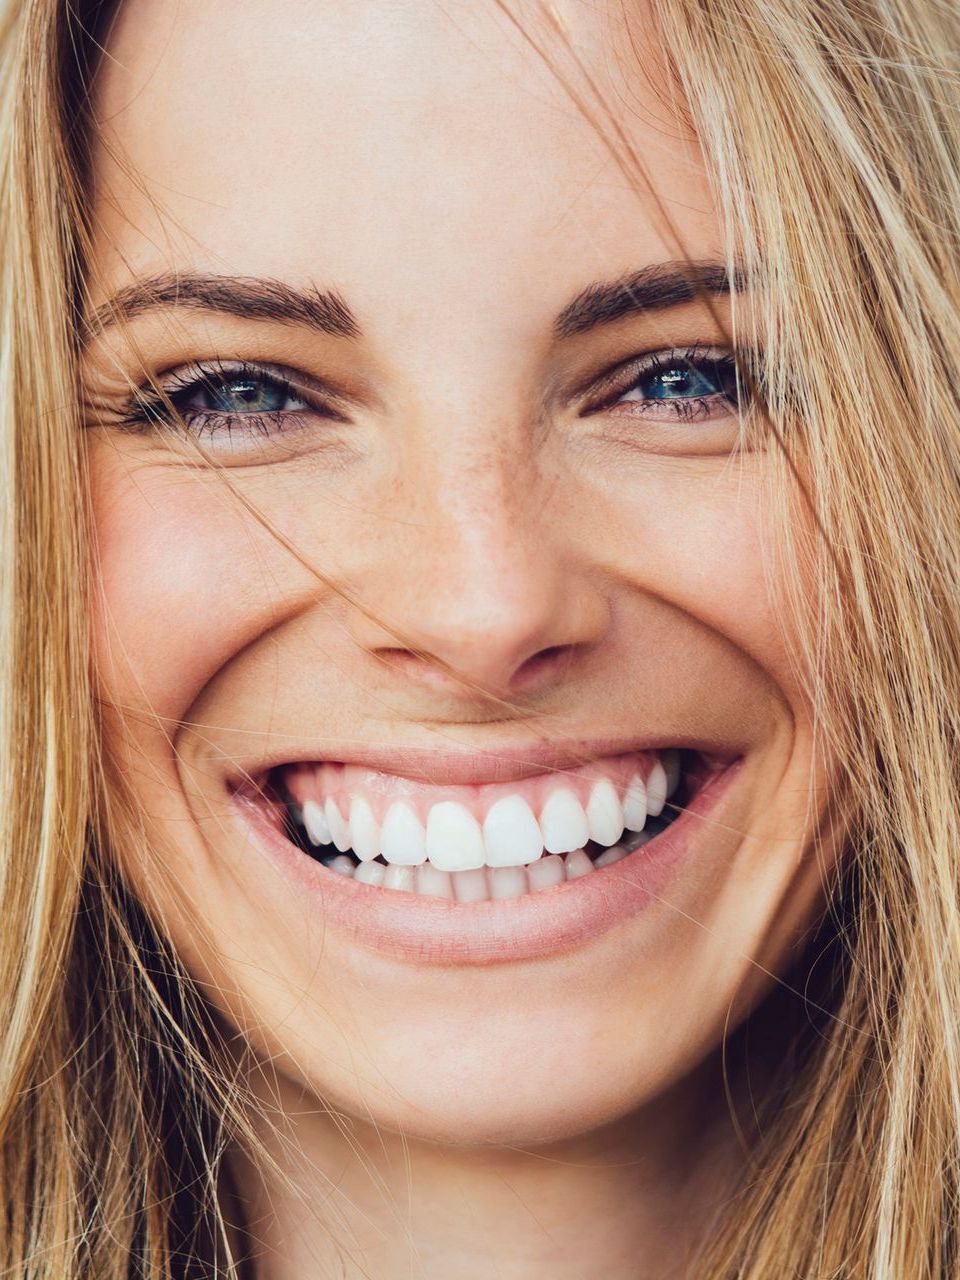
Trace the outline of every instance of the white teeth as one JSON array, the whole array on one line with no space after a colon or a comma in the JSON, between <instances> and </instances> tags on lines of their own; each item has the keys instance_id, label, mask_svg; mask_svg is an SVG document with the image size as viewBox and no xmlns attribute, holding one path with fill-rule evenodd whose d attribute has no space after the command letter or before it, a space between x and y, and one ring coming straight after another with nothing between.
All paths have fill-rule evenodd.
<instances>
[{"instance_id":1,"label":"white teeth","mask_svg":"<svg viewBox=\"0 0 960 1280\"><path fill-rule=\"evenodd\" d=\"M361 797L353 797L350 807L350 838L353 851L361 862L366 862L375 858L380 850L380 836L379 827L369 803Z\"/></svg>"},{"instance_id":2,"label":"white teeth","mask_svg":"<svg viewBox=\"0 0 960 1280\"><path fill-rule=\"evenodd\" d=\"M652 816L658 816L662 811L667 793L667 775L659 758L654 764L647 779L647 813Z\"/></svg>"},{"instance_id":3,"label":"white teeth","mask_svg":"<svg viewBox=\"0 0 960 1280\"><path fill-rule=\"evenodd\" d=\"M383 887L412 893L416 893L416 872L412 868L404 866L387 866L384 870Z\"/></svg>"},{"instance_id":4,"label":"white teeth","mask_svg":"<svg viewBox=\"0 0 960 1280\"><path fill-rule=\"evenodd\" d=\"M345 854L339 854L326 863L327 867L341 874L350 875L354 874L355 865L352 859Z\"/></svg>"},{"instance_id":5,"label":"white teeth","mask_svg":"<svg viewBox=\"0 0 960 1280\"><path fill-rule=\"evenodd\" d=\"M617 844L612 847L607 849L594 860L593 865L596 870L615 863L627 856L627 851Z\"/></svg>"},{"instance_id":6,"label":"white teeth","mask_svg":"<svg viewBox=\"0 0 960 1280\"><path fill-rule=\"evenodd\" d=\"M552 887L563 882L565 878L565 870L563 858L558 856L546 856L527 866L526 872L532 892L536 892Z\"/></svg>"},{"instance_id":7,"label":"white teeth","mask_svg":"<svg viewBox=\"0 0 960 1280\"><path fill-rule=\"evenodd\" d=\"M594 868L593 863L586 853L581 849L568 853L564 859L566 879L571 880L592 872Z\"/></svg>"},{"instance_id":8,"label":"white teeth","mask_svg":"<svg viewBox=\"0 0 960 1280\"><path fill-rule=\"evenodd\" d=\"M678 787L681 775L681 767L679 751L671 749L663 752L661 758L667 778L667 797L672 796Z\"/></svg>"},{"instance_id":9,"label":"white teeth","mask_svg":"<svg viewBox=\"0 0 960 1280\"><path fill-rule=\"evenodd\" d=\"M615 788L609 780L601 780L594 784L587 804L586 813L591 839L605 846L613 845L620 839L624 829L623 809Z\"/></svg>"},{"instance_id":10,"label":"white teeth","mask_svg":"<svg viewBox=\"0 0 960 1280\"><path fill-rule=\"evenodd\" d=\"M366 884L376 886L383 886L386 870L383 865L375 861L363 863L356 867L354 874L354 879Z\"/></svg>"},{"instance_id":11,"label":"white teeth","mask_svg":"<svg viewBox=\"0 0 960 1280\"><path fill-rule=\"evenodd\" d=\"M553 791L542 808L540 822L544 847L548 853L557 854L569 852L583 847L589 839L589 830L586 815L582 806L572 790L562 788Z\"/></svg>"},{"instance_id":12,"label":"white teeth","mask_svg":"<svg viewBox=\"0 0 960 1280\"><path fill-rule=\"evenodd\" d=\"M350 834L348 825L342 818L338 807L331 797L325 801L324 812L333 842L340 852L345 852L351 848Z\"/></svg>"},{"instance_id":13,"label":"white teeth","mask_svg":"<svg viewBox=\"0 0 960 1280\"><path fill-rule=\"evenodd\" d=\"M606 777L593 782L585 806L569 785L550 790L537 821L532 805L520 794L505 794L488 809L482 826L464 804L444 800L430 807L425 827L410 801L394 801L379 824L370 803L361 795L349 799L349 820L345 820L336 801L308 799L290 812L303 826L314 847L334 845L341 855L352 849L360 866L345 858L332 858L326 865L341 874L353 873L360 882L461 901L513 898L615 864L646 839L624 840L630 851L619 844L625 830L643 836L646 820L661 815L667 799L677 791L681 778L681 752L670 749L655 758L646 779L638 772L631 777L621 801L615 784ZM593 861L583 848L590 840L607 848ZM388 866L375 861L379 854Z\"/></svg>"},{"instance_id":14,"label":"white teeth","mask_svg":"<svg viewBox=\"0 0 960 1280\"><path fill-rule=\"evenodd\" d=\"M640 774L635 774L629 784L624 797L623 807L625 826L628 830L636 832L642 831L645 825L647 814L646 788L643 779Z\"/></svg>"},{"instance_id":15,"label":"white teeth","mask_svg":"<svg viewBox=\"0 0 960 1280\"><path fill-rule=\"evenodd\" d=\"M392 804L386 814L380 833L380 851L387 862L397 865L415 866L424 863L427 857L425 831L416 814L408 804L399 801Z\"/></svg>"},{"instance_id":16,"label":"white teeth","mask_svg":"<svg viewBox=\"0 0 960 1280\"><path fill-rule=\"evenodd\" d=\"M432 806L428 817L426 831L426 853L431 863L442 870L457 872L480 868L484 865L484 852L483 837L480 825L463 805L450 801L444 801Z\"/></svg>"},{"instance_id":17,"label":"white teeth","mask_svg":"<svg viewBox=\"0 0 960 1280\"><path fill-rule=\"evenodd\" d=\"M519 897L528 891L528 882L527 873L523 867L519 866L490 867L486 872L489 889L489 896L493 899L507 899Z\"/></svg>"},{"instance_id":18,"label":"white teeth","mask_svg":"<svg viewBox=\"0 0 960 1280\"><path fill-rule=\"evenodd\" d=\"M302 807L302 819L308 836L313 846L318 846L330 844L332 839L330 829L323 810L319 803L313 800L306 800Z\"/></svg>"},{"instance_id":19,"label":"white teeth","mask_svg":"<svg viewBox=\"0 0 960 1280\"><path fill-rule=\"evenodd\" d=\"M450 873L438 869L427 861L418 867L416 874L417 893L421 895L449 899L454 899L453 882Z\"/></svg>"},{"instance_id":20,"label":"white teeth","mask_svg":"<svg viewBox=\"0 0 960 1280\"><path fill-rule=\"evenodd\" d=\"M495 868L521 866L530 863L539 858L543 851L543 844L540 827L530 807L524 799L516 794L496 801L489 810L483 824L483 830L486 865Z\"/></svg>"},{"instance_id":21,"label":"white teeth","mask_svg":"<svg viewBox=\"0 0 960 1280\"><path fill-rule=\"evenodd\" d=\"M485 870L481 867L455 872L452 877L454 892L457 902L475 902L484 900L488 897Z\"/></svg>"}]
</instances>

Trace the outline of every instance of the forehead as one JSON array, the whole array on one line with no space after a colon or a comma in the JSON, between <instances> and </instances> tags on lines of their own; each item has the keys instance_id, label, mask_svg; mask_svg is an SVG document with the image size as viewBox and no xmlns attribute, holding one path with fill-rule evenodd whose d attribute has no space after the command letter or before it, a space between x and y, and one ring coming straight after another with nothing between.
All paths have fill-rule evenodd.
<instances>
[{"instance_id":1,"label":"forehead","mask_svg":"<svg viewBox=\"0 0 960 1280\"><path fill-rule=\"evenodd\" d=\"M547 311L587 280L679 255L674 231L695 258L720 247L699 151L670 108L672 87L648 20L637 5L630 40L612 18L618 6L568 0L558 10L566 41L533 3L511 19L495 0L228 0L132 0L121 7L97 84L99 143L95 153L96 293L124 285L129 276L189 268L335 285L361 314L407 298L420 316L435 298L439 317L454 299L480 315L529 306L535 296ZM588 81L597 87L642 162L643 177L630 166L626 145L609 146L575 101L579 95L595 117L597 104Z\"/></svg>"}]
</instances>

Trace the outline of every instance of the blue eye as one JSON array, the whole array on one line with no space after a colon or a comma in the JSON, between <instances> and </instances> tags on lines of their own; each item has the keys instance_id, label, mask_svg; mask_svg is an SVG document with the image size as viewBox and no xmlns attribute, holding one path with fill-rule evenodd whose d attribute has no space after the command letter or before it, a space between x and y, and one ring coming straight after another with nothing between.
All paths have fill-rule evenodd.
<instances>
[{"instance_id":1,"label":"blue eye","mask_svg":"<svg viewBox=\"0 0 960 1280\"><path fill-rule=\"evenodd\" d=\"M194 436L269 436L278 434L286 428L322 418L341 422L346 421L330 395L300 386L306 379L301 375L284 376L284 370L241 363L216 363L187 365L157 383L158 389L141 389L128 410L127 421L132 426L184 429Z\"/></svg>"},{"instance_id":2,"label":"blue eye","mask_svg":"<svg viewBox=\"0 0 960 1280\"><path fill-rule=\"evenodd\" d=\"M692 402L714 401L732 406L736 403L737 391L736 369L732 357L708 357L691 353L657 355L648 358L650 362L646 368L633 366L631 383L617 398L617 403L644 402L656 404L675 402Z\"/></svg>"},{"instance_id":3,"label":"blue eye","mask_svg":"<svg viewBox=\"0 0 960 1280\"><path fill-rule=\"evenodd\" d=\"M703 420L731 416L740 408L736 360L729 350L696 346L685 349L672 349L652 353L624 362L596 383L590 401L580 413L590 415L598 412L633 416L661 422Z\"/></svg>"},{"instance_id":4,"label":"blue eye","mask_svg":"<svg viewBox=\"0 0 960 1280\"><path fill-rule=\"evenodd\" d=\"M624 399L639 398L654 400L667 400L675 398L688 398L710 396L723 393L715 378L707 370L691 368L674 368L639 379L636 387L624 397Z\"/></svg>"},{"instance_id":5,"label":"blue eye","mask_svg":"<svg viewBox=\"0 0 960 1280\"><path fill-rule=\"evenodd\" d=\"M259 413L274 413L293 408L304 408L304 403L291 396L291 387L261 374L237 374L214 378L208 375L203 381L196 384L196 391L188 400L190 407L226 414Z\"/></svg>"}]
</instances>

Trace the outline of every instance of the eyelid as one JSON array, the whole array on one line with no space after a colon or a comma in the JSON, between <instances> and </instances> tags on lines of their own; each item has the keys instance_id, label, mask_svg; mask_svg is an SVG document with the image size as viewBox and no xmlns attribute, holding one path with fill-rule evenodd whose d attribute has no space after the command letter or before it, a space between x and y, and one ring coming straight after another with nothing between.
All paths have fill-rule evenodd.
<instances>
[{"instance_id":1,"label":"eyelid","mask_svg":"<svg viewBox=\"0 0 960 1280\"><path fill-rule=\"evenodd\" d=\"M199 360L182 363L154 376L137 391L141 393L158 392L169 397L220 377L236 376L242 374L261 377L301 395L306 401L310 396L343 404L349 399L344 393L324 382L293 368L269 362L219 358L210 360Z\"/></svg>"},{"instance_id":2,"label":"eyelid","mask_svg":"<svg viewBox=\"0 0 960 1280\"><path fill-rule=\"evenodd\" d=\"M607 406L603 399L605 395L613 400L628 389L644 372L673 363L685 362L695 368L698 362L719 364L726 361L736 363L737 355L733 348L716 344L692 343L691 344L666 346L631 355L583 385L574 397L585 402L581 404L578 411L582 416L601 411Z\"/></svg>"},{"instance_id":3,"label":"eyelid","mask_svg":"<svg viewBox=\"0 0 960 1280\"><path fill-rule=\"evenodd\" d=\"M278 427L285 420L302 419L311 414L320 415L330 423L349 424L348 408L356 400L324 382L293 368L271 362L217 358L184 362L152 377L147 385L135 391L128 403L125 419L127 425L135 428L151 424L189 431L258 431L262 434L273 432L268 423ZM304 402L305 408L230 412L178 403L194 389L239 375L260 378L275 385Z\"/></svg>"},{"instance_id":4,"label":"eyelid","mask_svg":"<svg viewBox=\"0 0 960 1280\"><path fill-rule=\"evenodd\" d=\"M735 361L735 354L730 347L706 346L700 343L687 347L661 347L654 351L647 351L622 361L590 384L589 390L602 396L604 392L619 392L627 389L629 384L650 370L665 369L670 365L687 364L693 369L700 364L718 365L725 361Z\"/></svg>"}]
</instances>

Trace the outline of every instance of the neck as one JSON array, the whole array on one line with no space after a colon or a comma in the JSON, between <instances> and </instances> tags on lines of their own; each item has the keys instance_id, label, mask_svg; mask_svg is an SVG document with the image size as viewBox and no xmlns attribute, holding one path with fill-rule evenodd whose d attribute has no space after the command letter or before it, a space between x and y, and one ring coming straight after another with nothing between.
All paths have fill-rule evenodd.
<instances>
[{"instance_id":1,"label":"neck","mask_svg":"<svg viewBox=\"0 0 960 1280\"><path fill-rule=\"evenodd\" d=\"M738 1147L721 1088L719 1066L713 1060L651 1105L600 1130L561 1141L525 1146L457 1146L416 1140L331 1111L310 1095L281 1080L262 1100L280 1123L256 1123L268 1160L235 1154L233 1169L256 1262L256 1280L300 1280L336 1276L348 1280L414 1275L420 1280L484 1280L493 1274L505 1280L582 1280L583 1275L602 1275L607 1280L661 1280L688 1275L692 1252L730 1187L738 1162Z\"/></svg>"}]
</instances>

